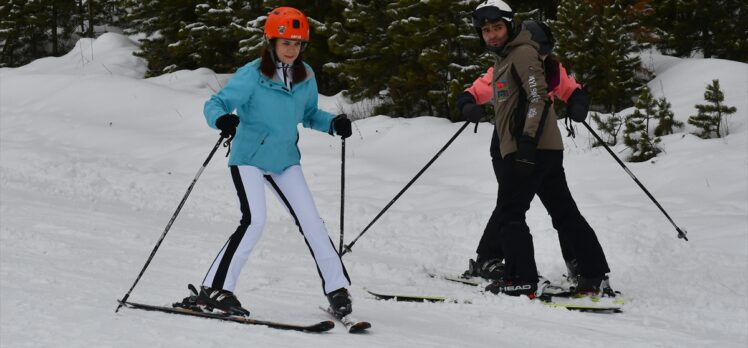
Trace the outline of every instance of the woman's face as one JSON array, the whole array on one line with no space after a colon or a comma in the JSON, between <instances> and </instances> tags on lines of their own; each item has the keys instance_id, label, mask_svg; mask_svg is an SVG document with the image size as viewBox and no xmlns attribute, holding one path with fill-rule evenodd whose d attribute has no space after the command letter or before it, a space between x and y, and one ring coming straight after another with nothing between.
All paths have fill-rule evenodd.
<instances>
[{"instance_id":1,"label":"woman's face","mask_svg":"<svg viewBox=\"0 0 748 348\"><path fill-rule=\"evenodd\" d=\"M278 39L275 48L276 57L284 64L292 64L296 60L300 53L302 44L300 41L289 40L283 39Z\"/></svg>"}]
</instances>

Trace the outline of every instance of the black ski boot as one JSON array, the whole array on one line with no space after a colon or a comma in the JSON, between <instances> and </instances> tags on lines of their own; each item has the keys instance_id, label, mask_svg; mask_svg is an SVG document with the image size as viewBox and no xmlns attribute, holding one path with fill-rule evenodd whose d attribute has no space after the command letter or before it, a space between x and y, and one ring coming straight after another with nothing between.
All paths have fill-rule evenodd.
<instances>
[{"instance_id":1,"label":"black ski boot","mask_svg":"<svg viewBox=\"0 0 748 348\"><path fill-rule=\"evenodd\" d=\"M213 289L202 285L200 291L196 298L196 305L207 312L211 312L216 309L229 315L249 316L250 312L244 308L234 294L230 291L219 289Z\"/></svg>"},{"instance_id":2,"label":"black ski boot","mask_svg":"<svg viewBox=\"0 0 748 348\"><path fill-rule=\"evenodd\" d=\"M504 277L505 273L505 266L502 259L496 258L489 258L485 259L478 257L475 261L471 259L469 261L469 265L468 270L464 272L462 278L481 277L488 280L498 280Z\"/></svg>"},{"instance_id":3,"label":"black ski boot","mask_svg":"<svg viewBox=\"0 0 748 348\"><path fill-rule=\"evenodd\" d=\"M336 316L344 317L352 312L352 303L350 295L346 288L341 288L326 295L330 304L330 307Z\"/></svg>"},{"instance_id":4,"label":"black ski boot","mask_svg":"<svg viewBox=\"0 0 748 348\"><path fill-rule=\"evenodd\" d=\"M525 281L517 279L509 280L500 279L493 282L484 289L494 294L505 294L511 296L515 296L526 295L531 298L535 298L538 287L538 283L534 281Z\"/></svg>"},{"instance_id":5,"label":"black ski boot","mask_svg":"<svg viewBox=\"0 0 748 348\"><path fill-rule=\"evenodd\" d=\"M615 297L621 293L617 291L614 291L610 285L609 278L607 275L596 277L585 277L581 276L579 277L577 286L573 291L578 295L603 296L611 297Z\"/></svg>"}]
</instances>

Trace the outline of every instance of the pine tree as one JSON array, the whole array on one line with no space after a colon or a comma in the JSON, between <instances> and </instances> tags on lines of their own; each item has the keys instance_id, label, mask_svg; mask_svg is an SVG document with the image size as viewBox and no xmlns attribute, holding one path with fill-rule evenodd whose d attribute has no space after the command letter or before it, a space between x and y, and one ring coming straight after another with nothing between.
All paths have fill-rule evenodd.
<instances>
[{"instance_id":1,"label":"pine tree","mask_svg":"<svg viewBox=\"0 0 748 348\"><path fill-rule=\"evenodd\" d=\"M696 135L704 139L711 138L715 133L717 138L722 137L722 134L727 135L727 130L725 118L738 110L734 107L727 106L723 104L724 96L719 84L719 80L713 80L711 85L707 86L704 97L709 104L697 104L695 106L698 111L697 115L689 116L688 123L697 127L701 128L701 132Z\"/></svg>"},{"instance_id":2,"label":"pine tree","mask_svg":"<svg viewBox=\"0 0 748 348\"><path fill-rule=\"evenodd\" d=\"M637 80L635 74L641 65L639 58L633 53L642 46L633 41L635 29L638 25L636 21L626 17L630 12L631 4L624 8L621 1L595 1L587 0L581 1L563 0L559 8L557 21L552 22L558 43L557 52L565 66L572 68L577 78L590 92L593 104L608 112L625 108L631 105L631 99L637 92L642 82Z\"/></svg>"},{"instance_id":3,"label":"pine tree","mask_svg":"<svg viewBox=\"0 0 748 348\"><path fill-rule=\"evenodd\" d=\"M432 115L441 117L458 118L453 102L462 91L485 67L478 65L479 41L470 23L469 15L477 2L471 1L458 3L446 0L437 0L426 2L416 0L382 1L353 1L343 13L344 20L333 25L334 34L329 41L333 51L349 55L335 69L339 77L345 78L348 84L347 96L356 101L368 98L377 99L380 104L375 112L406 117Z\"/></svg>"},{"instance_id":4,"label":"pine tree","mask_svg":"<svg viewBox=\"0 0 748 348\"><path fill-rule=\"evenodd\" d=\"M48 56L58 56L68 52L74 45L73 37L77 23L77 7L73 1L39 0L22 1L18 0L10 0L0 6L0 41L3 45L0 55L0 67L11 67L24 65L36 59Z\"/></svg>"},{"instance_id":5,"label":"pine tree","mask_svg":"<svg viewBox=\"0 0 748 348\"><path fill-rule=\"evenodd\" d=\"M679 128L683 126L683 122L674 119L674 113L672 112L671 105L665 97L657 99L657 110L655 116L655 118L659 120L659 122L654 132L656 136L661 136L671 134L673 134L675 128Z\"/></svg>"},{"instance_id":6,"label":"pine tree","mask_svg":"<svg viewBox=\"0 0 748 348\"><path fill-rule=\"evenodd\" d=\"M148 1L124 0L130 11L125 20L132 24L126 31L127 34L145 34L145 38L140 40L140 50L134 55L145 58L148 62L148 76L160 75L164 72L192 66L191 58L187 56L175 56L168 46L178 42L177 36L185 23L195 23L197 18L195 11L196 6L204 2L197 0L154 0Z\"/></svg>"},{"instance_id":7,"label":"pine tree","mask_svg":"<svg viewBox=\"0 0 748 348\"><path fill-rule=\"evenodd\" d=\"M343 20L332 24L332 34L328 42L333 53L346 57L341 63L335 66L328 66L329 71L346 80L348 88L345 94L355 101L367 98L378 98L380 92L386 89L387 77L392 66L398 64L398 58L392 51L386 40L386 27L389 20L385 15L385 7L391 1L379 0L364 0L349 3L343 13Z\"/></svg>"},{"instance_id":8,"label":"pine tree","mask_svg":"<svg viewBox=\"0 0 748 348\"><path fill-rule=\"evenodd\" d=\"M592 28L596 26L596 19L591 5L585 1L562 0L558 10L558 20L550 22L557 41L555 51L567 68L573 68L577 80L581 82L591 81L596 78L592 73L596 58L596 52L591 35L593 34Z\"/></svg>"},{"instance_id":9,"label":"pine tree","mask_svg":"<svg viewBox=\"0 0 748 348\"><path fill-rule=\"evenodd\" d=\"M648 88L644 87L635 105L634 113L625 117L624 144L633 151L628 160L635 162L642 162L654 157L661 151L657 146L660 142L660 137L650 138L649 123L650 119L655 118L657 103L652 96Z\"/></svg>"},{"instance_id":10,"label":"pine tree","mask_svg":"<svg viewBox=\"0 0 748 348\"><path fill-rule=\"evenodd\" d=\"M518 23L525 19L532 19L544 21L553 20L557 19L557 12L560 0L526 0L524 1L507 1L511 6L515 14L515 19Z\"/></svg>"},{"instance_id":11,"label":"pine tree","mask_svg":"<svg viewBox=\"0 0 748 348\"><path fill-rule=\"evenodd\" d=\"M653 6L656 10L656 25L661 39L657 47L665 53L683 57L688 57L696 53L701 53L706 58L715 57L740 61L748 61L748 3L741 0L718 0L708 1L686 0L653 0Z\"/></svg>"},{"instance_id":12,"label":"pine tree","mask_svg":"<svg viewBox=\"0 0 748 348\"><path fill-rule=\"evenodd\" d=\"M412 0L404 0L392 5L390 9L399 20L392 23L388 28L388 37L398 50L408 57L406 64L400 64L394 75L390 77L388 88L394 103L399 106L411 104L408 108L394 108L401 115L431 115L450 118L454 120L461 119L457 114L454 101L464 89L463 83L473 81L483 68L475 66L474 56L480 50L470 50L468 44L472 43L476 49L479 40L462 38L460 34L476 32L470 27L468 14L472 8L464 5L460 7L450 0L434 0L427 2Z\"/></svg>"},{"instance_id":13,"label":"pine tree","mask_svg":"<svg viewBox=\"0 0 748 348\"><path fill-rule=\"evenodd\" d=\"M591 114L591 118L598 128L603 134L608 136L608 140L604 142L610 146L616 145L618 141L618 134L620 131L623 123L622 118L614 113L604 119L600 114L595 112ZM604 145L596 141L592 146L599 146Z\"/></svg>"},{"instance_id":14,"label":"pine tree","mask_svg":"<svg viewBox=\"0 0 748 348\"><path fill-rule=\"evenodd\" d=\"M250 58L243 55L239 48L239 44L242 39L253 35L252 31L246 27L247 19L258 15L262 12L260 7L261 1L247 2L239 2L228 0L206 0L194 8L195 22L182 22L176 37L176 42L166 46L172 57L179 57L182 63L178 65L174 64L167 70L182 69L194 69L200 67L206 67L222 73L231 72L245 64Z\"/></svg>"},{"instance_id":15,"label":"pine tree","mask_svg":"<svg viewBox=\"0 0 748 348\"><path fill-rule=\"evenodd\" d=\"M93 0L59 1L51 0L59 4L68 4L75 7L76 12L72 20L77 27L76 36L83 37L93 38L104 32L108 26L121 26L127 23L123 21L127 14L126 6L128 0Z\"/></svg>"}]
</instances>

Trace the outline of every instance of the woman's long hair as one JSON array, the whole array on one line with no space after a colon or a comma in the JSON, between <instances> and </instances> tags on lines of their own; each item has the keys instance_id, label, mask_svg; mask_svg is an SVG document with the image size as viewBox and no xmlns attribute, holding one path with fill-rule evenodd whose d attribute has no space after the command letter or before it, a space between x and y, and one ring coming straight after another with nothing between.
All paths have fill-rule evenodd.
<instances>
[{"instance_id":1,"label":"woman's long hair","mask_svg":"<svg viewBox=\"0 0 748 348\"><path fill-rule=\"evenodd\" d=\"M546 80L549 91L553 90L558 85L560 81L559 72L559 68L560 62L557 56L552 53L550 53L546 58L544 62Z\"/></svg>"},{"instance_id":2,"label":"woman's long hair","mask_svg":"<svg viewBox=\"0 0 748 348\"><path fill-rule=\"evenodd\" d=\"M271 42L262 48L260 70L266 77L272 79L276 72L277 67L277 63L271 55L271 50L273 50L275 45L275 40L271 40ZM293 81L291 81L295 84L307 79L307 71L303 63L302 53L300 52L296 60L294 61L292 69Z\"/></svg>"}]
</instances>

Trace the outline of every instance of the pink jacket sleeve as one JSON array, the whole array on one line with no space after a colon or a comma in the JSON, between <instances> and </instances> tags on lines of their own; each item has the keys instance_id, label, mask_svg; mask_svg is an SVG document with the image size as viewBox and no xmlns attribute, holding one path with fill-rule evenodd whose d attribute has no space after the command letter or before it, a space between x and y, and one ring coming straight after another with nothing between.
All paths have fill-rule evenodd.
<instances>
[{"instance_id":1,"label":"pink jacket sleeve","mask_svg":"<svg viewBox=\"0 0 748 348\"><path fill-rule=\"evenodd\" d=\"M471 86L465 90L474 97L478 105L482 105L490 102L493 96L493 90L491 86L491 82L493 75L493 66L487 70L485 74L476 79ZM566 102L573 92L575 90L581 88L581 85L575 81L573 77L568 75L566 70L563 66L559 64L559 84L555 89L549 92L549 96L554 100L557 98L565 102Z\"/></svg>"},{"instance_id":2,"label":"pink jacket sleeve","mask_svg":"<svg viewBox=\"0 0 748 348\"><path fill-rule=\"evenodd\" d=\"M556 88L549 92L549 96L553 99L557 98L562 100L562 101L566 102L571 95L576 89L581 88L581 85L575 81L573 77L568 75L566 69L559 63L559 83Z\"/></svg>"},{"instance_id":3,"label":"pink jacket sleeve","mask_svg":"<svg viewBox=\"0 0 748 348\"><path fill-rule=\"evenodd\" d=\"M491 101L493 96L493 90L491 85L491 81L493 76L493 66L487 70L487 72L475 80L472 85L465 90L467 92L471 94L476 100L476 104L481 105L485 104Z\"/></svg>"}]
</instances>

